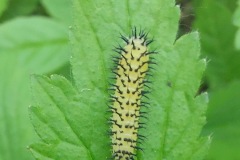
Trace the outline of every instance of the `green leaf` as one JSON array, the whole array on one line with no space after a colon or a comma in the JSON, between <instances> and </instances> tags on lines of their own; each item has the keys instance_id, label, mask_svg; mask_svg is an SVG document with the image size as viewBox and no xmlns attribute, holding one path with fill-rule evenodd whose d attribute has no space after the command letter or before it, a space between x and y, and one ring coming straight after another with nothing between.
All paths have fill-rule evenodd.
<instances>
[{"instance_id":1,"label":"green leaf","mask_svg":"<svg viewBox=\"0 0 240 160\"><path fill-rule=\"evenodd\" d=\"M37 100L30 109L31 117L34 126L37 133L44 143L30 145L30 149L36 158L47 159L56 159L60 160L75 159L80 159L82 160L91 158L90 154L89 154L85 144L82 142L85 140L83 128L87 130L86 127L89 122L83 123L85 115L85 108L88 112L88 108L84 107L79 100L77 92L71 85L67 80L60 76L54 75L49 79L45 77L39 76L32 76L33 97ZM80 117L79 112L83 115ZM81 106L82 108L78 107Z\"/></svg>"},{"instance_id":2,"label":"green leaf","mask_svg":"<svg viewBox=\"0 0 240 160\"><path fill-rule=\"evenodd\" d=\"M34 11L34 10L37 6L39 0L20 0L22 1L16 0L7 0L9 1L7 9L6 9L1 18L1 21L7 20L12 18L20 16L27 15L32 12Z\"/></svg>"},{"instance_id":3,"label":"green leaf","mask_svg":"<svg viewBox=\"0 0 240 160\"><path fill-rule=\"evenodd\" d=\"M29 119L27 106L28 107L30 103L29 76L32 72L39 74L44 73L48 73L61 66L67 62L68 53L67 36L66 29L57 23L45 18L22 18L10 21L1 25L0 28L0 78L1 76L0 85L0 160L16 160L14 159L29 160L33 158L28 152L27 147L34 139L34 132ZM62 48L62 51L57 50Z\"/></svg>"},{"instance_id":4,"label":"green leaf","mask_svg":"<svg viewBox=\"0 0 240 160\"><path fill-rule=\"evenodd\" d=\"M67 24L68 25L72 24L72 19L71 10L72 4L70 0L41 0L42 4L43 4L47 11L50 15L58 20L59 20Z\"/></svg>"},{"instance_id":5,"label":"green leaf","mask_svg":"<svg viewBox=\"0 0 240 160\"><path fill-rule=\"evenodd\" d=\"M235 42L235 46L239 51L240 49L240 1L238 1L238 6L234 14L233 21L234 25L238 27L238 30L236 34Z\"/></svg>"},{"instance_id":6,"label":"green leaf","mask_svg":"<svg viewBox=\"0 0 240 160\"><path fill-rule=\"evenodd\" d=\"M140 159L150 159L154 160L165 159L202 159L207 152L210 141L208 139L199 137L202 127L205 123L205 116L204 116L207 106L207 94L203 94L194 98L195 95L199 86L202 73L205 67L205 60L199 60L200 51L198 33L193 33L188 35L184 36L177 40L176 44L167 51L163 50L160 55L155 57L161 66L153 73L154 77L153 84L154 88L152 92L151 108L149 110L149 120L147 129L143 135L148 135L148 139L143 146L145 149ZM172 84L169 87L168 83Z\"/></svg>"},{"instance_id":7,"label":"green leaf","mask_svg":"<svg viewBox=\"0 0 240 160\"><path fill-rule=\"evenodd\" d=\"M71 60L73 76L76 88L72 87L67 81L60 77L56 76L49 78L41 76L34 76L32 85L35 102L30 110L33 124L38 134L41 139L41 143L36 143L30 147L35 157L45 157L42 159L60 159L56 156L63 154L65 159L82 159L88 159L99 160L111 158L110 138L105 134L110 126L106 125L107 121L106 117L107 105L109 98L109 94L107 91L109 78L111 74L111 69L113 62L109 59L113 54L112 49L119 41L119 33L129 34L133 26L141 27L149 31L149 36L155 37L155 41L151 48L159 48L160 54L154 56L159 65L153 72L152 83L152 92L149 94L151 106L148 111L147 130L141 130L141 134L146 135L147 139L143 144L144 152L137 152L137 160L152 160L175 159L182 160L189 159L196 160L203 159L209 146L210 140L200 136L201 129L205 123L205 115L207 100L207 94L196 96L206 61L199 59L200 51L198 34L194 33L184 36L175 43L178 27L178 23L180 12L174 1L165 0L139 1L93 1L73 0L74 24L71 28L70 36L72 47L72 56ZM68 150L64 151L54 149L58 144L75 143L78 151L72 153ZM77 158L78 153L85 157Z\"/></svg>"},{"instance_id":8,"label":"green leaf","mask_svg":"<svg viewBox=\"0 0 240 160\"><path fill-rule=\"evenodd\" d=\"M240 80L233 82L222 88L216 91L214 91L210 94L211 100L210 98L209 108L207 116L208 118L208 122L204 130L206 134L212 133L213 140L212 143L207 160L218 159L216 160L236 159L240 159L239 151L240 141L239 137L240 133L240 119L239 121L240 113L240 108L239 110L240 102L239 96L240 84Z\"/></svg>"},{"instance_id":9,"label":"green leaf","mask_svg":"<svg viewBox=\"0 0 240 160\"><path fill-rule=\"evenodd\" d=\"M7 8L8 0L1 0L0 3L0 17L5 10Z\"/></svg>"},{"instance_id":10,"label":"green leaf","mask_svg":"<svg viewBox=\"0 0 240 160\"><path fill-rule=\"evenodd\" d=\"M211 89L223 86L227 84L233 80L240 78L240 67L238 67L240 64L240 52L234 49L234 42L236 31L236 27L234 27L232 23L233 11L229 6L229 9L225 3L230 1L213 1L205 0L201 1L196 6L196 19L195 26L199 31L201 35L201 40L202 50L203 56L208 58L209 60L208 66L206 70L206 78ZM236 0L231 0L231 3L235 4Z\"/></svg>"},{"instance_id":11,"label":"green leaf","mask_svg":"<svg viewBox=\"0 0 240 160\"><path fill-rule=\"evenodd\" d=\"M18 57L10 54L11 55L2 54L1 52L0 57L0 78L1 76L0 84L0 120L1 118L0 125L0 160L7 160L20 159L29 160L32 158L27 151L26 147L33 139L34 132L29 121L27 110L27 107L30 103L29 83L28 76L25 69L23 65L18 65Z\"/></svg>"},{"instance_id":12,"label":"green leaf","mask_svg":"<svg viewBox=\"0 0 240 160\"><path fill-rule=\"evenodd\" d=\"M186 80L187 87L188 89L188 84L192 82L195 85L190 87L194 92L188 93L190 97L195 95L200 81L201 74L203 70L204 62L198 62L199 46L197 45L198 39L195 34L190 36L184 40L192 43L184 43L184 45L178 48L173 46L177 30L179 10L173 4L166 1L158 2L153 1L134 2L129 2L125 1L121 3L114 3L110 4L98 2L93 3L89 2L85 4L75 1L74 5L76 9L75 18L76 27L72 38L73 48L73 57L72 61L73 75L75 77L75 81L79 89L90 89L91 93L86 93L85 97L92 97L89 95L98 95L94 92L97 85L100 89L104 91L106 87L109 75L109 69L110 65L109 58L112 54L111 47L115 44L111 42L117 38L116 32L121 32L123 33L131 30L131 26L142 26L144 21L144 28L151 29L152 34L155 36L155 45L162 49L161 52L161 56L156 57L161 65L163 70L158 69L158 73L161 73L154 79L161 83L155 85L156 87L161 88L168 89L167 84L168 80L176 81L176 79L169 79L175 76L176 73L182 73L180 78L187 77L196 77L196 78ZM147 148L144 152L145 158L148 157L159 159L176 155L174 149L165 155L168 146L159 146L160 142L163 143L164 138L162 138L160 133L164 120L156 118L158 117L167 118L172 111L172 110L164 114L162 113L165 109L159 104L159 96L155 95L156 107L148 114L158 114L148 117L155 117L147 123L149 124L148 133L156 133L158 138L154 135L152 141L146 144ZM203 114L206 109L206 103L204 99L198 100L194 100L193 98L189 100L193 106L193 108L200 105L199 110L186 113L185 122L191 121L191 118L196 117L195 121L200 125L192 124L197 126L193 138L195 140L199 133L204 121ZM168 103L165 101L170 101L172 95L166 96L166 91L163 91L164 97L161 103ZM180 67L178 67L172 63L181 64L182 59L189 56L189 59L185 58L184 67L177 70ZM185 55L183 54L181 59L178 55L177 49L181 52L186 52L191 55ZM186 127L186 132L193 126L185 124L181 124ZM153 148L160 156L152 155ZM183 133L176 136L177 137L181 135L188 137L184 129ZM186 143L186 150L192 147L191 145ZM168 135L168 126L166 126L165 133L161 133ZM97 111L99 107L94 104L92 105L97 107L92 110ZM184 96L176 95L179 99L184 98ZM94 6L101 9L93 11ZM115 23L104 23L108 21L112 21ZM156 139L160 141L159 143L155 143ZM159 122L158 127L156 127L156 122ZM98 106L104 106L104 103L100 104ZM191 44L196 47L187 46ZM183 95L185 88L182 88ZM106 28L108 28L108 32L105 32ZM193 48L193 50L188 50L188 48ZM109 96L105 92L105 97ZM149 147L153 142L153 147ZM159 5L162 9L158 10ZM187 78L178 80L183 81ZM79 61L79 59L84 59L83 61ZM169 105L163 107L172 107ZM97 6L104 6L104 8L99 7ZM149 8L145 8L145 6L149 6ZM161 47L157 45L161 43ZM90 103L93 100L89 99ZM159 94L153 92L152 94ZM192 75L189 75L189 71ZM148 137L149 141L151 137ZM191 156L186 154L185 156ZM127 6L129 10L127 11Z\"/></svg>"},{"instance_id":13,"label":"green leaf","mask_svg":"<svg viewBox=\"0 0 240 160\"><path fill-rule=\"evenodd\" d=\"M234 9L225 4L231 1L211 1L205 0L195 6L208 6L206 7L198 7L196 14L196 26L198 27L201 34L202 50L204 55L210 59L206 74L207 79L212 90L210 93L210 102L208 114L208 121L207 125L204 129L205 133L213 135L213 140L211 148L207 157L208 160L216 159L220 160L227 159L239 159L237 148L239 148L239 142L236 138L239 133L238 127L239 123L238 103L239 88L234 81L239 81L240 77L240 71L239 67L240 63L240 52L234 49L234 40L235 36L238 37L237 29L232 25L232 17L235 16L234 20L234 24L238 26L238 10L233 14ZM236 0L231 0L232 5L236 3ZM236 41L235 44L237 46Z\"/></svg>"},{"instance_id":14,"label":"green leaf","mask_svg":"<svg viewBox=\"0 0 240 160\"><path fill-rule=\"evenodd\" d=\"M58 23L50 19L45 18L41 17L33 17L29 18L20 18L9 21L0 26L0 42L1 54L13 54L20 55L19 63L24 64L27 69L31 72L45 73L47 71L56 69L62 65L63 63L67 63L67 59L69 56L68 33L64 25Z\"/></svg>"}]
</instances>

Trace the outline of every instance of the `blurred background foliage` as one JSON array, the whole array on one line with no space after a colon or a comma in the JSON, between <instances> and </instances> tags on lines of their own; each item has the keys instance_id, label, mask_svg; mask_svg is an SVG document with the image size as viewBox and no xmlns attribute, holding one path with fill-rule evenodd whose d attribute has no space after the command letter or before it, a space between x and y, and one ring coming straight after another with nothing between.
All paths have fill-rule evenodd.
<instances>
[{"instance_id":1,"label":"blurred background foliage","mask_svg":"<svg viewBox=\"0 0 240 160\"><path fill-rule=\"evenodd\" d=\"M183 13L181 17L179 35L183 34L192 30L198 30L200 34L202 57L207 58L208 64L200 91L200 92L207 91L209 92L209 106L207 114L207 123L204 128L203 133L208 135L211 134L212 142L207 159L208 160L240 160L240 155L239 151L240 145L240 71L240 29L239 31L240 23L240 1L234 0L219 0L215 1L207 0L195 0L191 1L183 0L178 2L181 6Z\"/></svg>"},{"instance_id":2,"label":"blurred background foliage","mask_svg":"<svg viewBox=\"0 0 240 160\"><path fill-rule=\"evenodd\" d=\"M71 81L70 66L69 62L70 52L68 41L69 26L71 25L71 1L67 0L1 0L0 3L0 160L28 160L33 159L26 146L37 140L28 116L28 107L30 103L30 76L32 73L41 74L50 74L55 73L63 75ZM208 59L208 65L198 93L209 91L209 107L207 115L207 123L203 130L202 134L212 136L212 144L206 160L240 160L240 155L239 151L240 145L240 41L240 1L234 0L177 0L176 4L179 4L182 11L181 20L180 20L178 37L193 30L197 30L200 32L202 51L202 57Z\"/></svg>"}]
</instances>

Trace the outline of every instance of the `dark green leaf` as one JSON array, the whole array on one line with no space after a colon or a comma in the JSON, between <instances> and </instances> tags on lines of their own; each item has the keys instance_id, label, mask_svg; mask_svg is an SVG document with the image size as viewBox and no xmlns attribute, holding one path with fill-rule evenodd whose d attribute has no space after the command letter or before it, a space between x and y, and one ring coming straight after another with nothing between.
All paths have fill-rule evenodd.
<instances>
[{"instance_id":1,"label":"dark green leaf","mask_svg":"<svg viewBox=\"0 0 240 160\"><path fill-rule=\"evenodd\" d=\"M234 27L232 22L233 14L233 10L227 7L224 1L216 1L202 0L196 7L197 10L196 15L196 21L195 25L199 31L201 36L202 52L204 57L206 57L209 61L208 66L206 70L206 77L209 84L210 88L216 88L225 85L233 80L240 78L240 52L235 50L234 43L235 36L236 32L236 27ZM231 0L232 4L236 2L236 0Z\"/></svg>"},{"instance_id":2,"label":"dark green leaf","mask_svg":"<svg viewBox=\"0 0 240 160\"><path fill-rule=\"evenodd\" d=\"M33 11L37 6L39 0L8 0L8 6L4 13L3 14L1 18L1 21L8 20L15 17L26 15L32 12L33 12Z\"/></svg>"},{"instance_id":3,"label":"dark green leaf","mask_svg":"<svg viewBox=\"0 0 240 160\"><path fill-rule=\"evenodd\" d=\"M0 17L5 10L7 8L8 0L1 0L0 3Z\"/></svg>"},{"instance_id":4,"label":"dark green leaf","mask_svg":"<svg viewBox=\"0 0 240 160\"><path fill-rule=\"evenodd\" d=\"M204 131L208 134L212 134L213 139L209 154L207 160L217 159L218 160L222 160L231 159L235 160L240 159L239 149L240 143L240 139L238 138L240 134L240 118L239 120L240 114L240 107L239 109L240 103L239 95L240 87L240 80L231 83L225 87L223 87L220 89L211 93L210 96L209 110L207 115L208 117L208 122L206 126Z\"/></svg>"}]
</instances>

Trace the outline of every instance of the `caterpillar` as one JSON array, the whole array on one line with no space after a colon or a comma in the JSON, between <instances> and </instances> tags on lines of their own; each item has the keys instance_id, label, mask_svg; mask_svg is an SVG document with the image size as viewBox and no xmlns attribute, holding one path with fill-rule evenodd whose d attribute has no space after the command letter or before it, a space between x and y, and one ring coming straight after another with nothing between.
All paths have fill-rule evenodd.
<instances>
[{"instance_id":1,"label":"caterpillar","mask_svg":"<svg viewBox=\"0 0 240 160\"><path fill-rule=\"evenodd\" d=\"M114 90L110 96L111 98L110 102L109 109L112 114L109 121L111 125L110 130L112 150L112 159L117 160L133 160L136 155L136 150L142 150L142 148L138 146L138 142L144 138L144 136L140 135L138 131L143 127L144 123L139 122L140 117L145 117L144 113L146 112L141 111L141 107L147 105L147 102L143 102L142 98L147 97L146 95L149 91L144 89L148 87L147 83L149 82L146 77L150 68L149 64L154 64L150 59L150 55L158 52L154 51L149 52L149 44L153 43L153 39L148 40L147 36L149 35L142 30L140 30L138 34L136 27L132 29L132 33L129 37L125 37L122 35L119 37L127 44L123 47L121 46L115 47L114 51L120 55L118 57L114 57L114 61L116 65L113 71L115 83L112 85L111 90Z\"/></svg>"}]
</instances>

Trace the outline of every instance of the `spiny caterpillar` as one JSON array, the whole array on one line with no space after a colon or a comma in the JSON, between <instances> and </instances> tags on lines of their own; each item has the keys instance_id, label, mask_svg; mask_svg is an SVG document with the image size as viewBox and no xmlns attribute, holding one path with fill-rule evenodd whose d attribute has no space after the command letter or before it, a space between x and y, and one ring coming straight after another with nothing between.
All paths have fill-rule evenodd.
<instances>
[{"instance_id":1,"label":"spiny caterpillar","mask_svg":"<svg viewBox=\"0 0 240 160\"><path fill-rule=\"evenodd\" d=\"M149 103L143 102L142 97L146 97L146 93L149 91L143 91L149 82L146 78L147 73L149 69L149 64L153 63L150 59L150 55L158 52L152 51L148 51L148 45L154 41L146 39L148 34L141 30L138 35L135 27L132 31L132 35L128 37L121 36L120 38L127 44L123 47L119 46L114 49L120 56L114 57L114 61L116 64L116 68L112 71L115 75L115 84L112 84L111 90L114 90L114 92L111 96L111 104L109 108L112 114L112 115L109 121L111 125L110 131L112 148L112 159L117 160L133 160L136 155L136 150L143 150L136 144L145 137L138 133L138 129L143 128L144 123L139 122L139 118L144 117L144 113L140 107L145 106Z\"/></svg>"}]
</instances>

